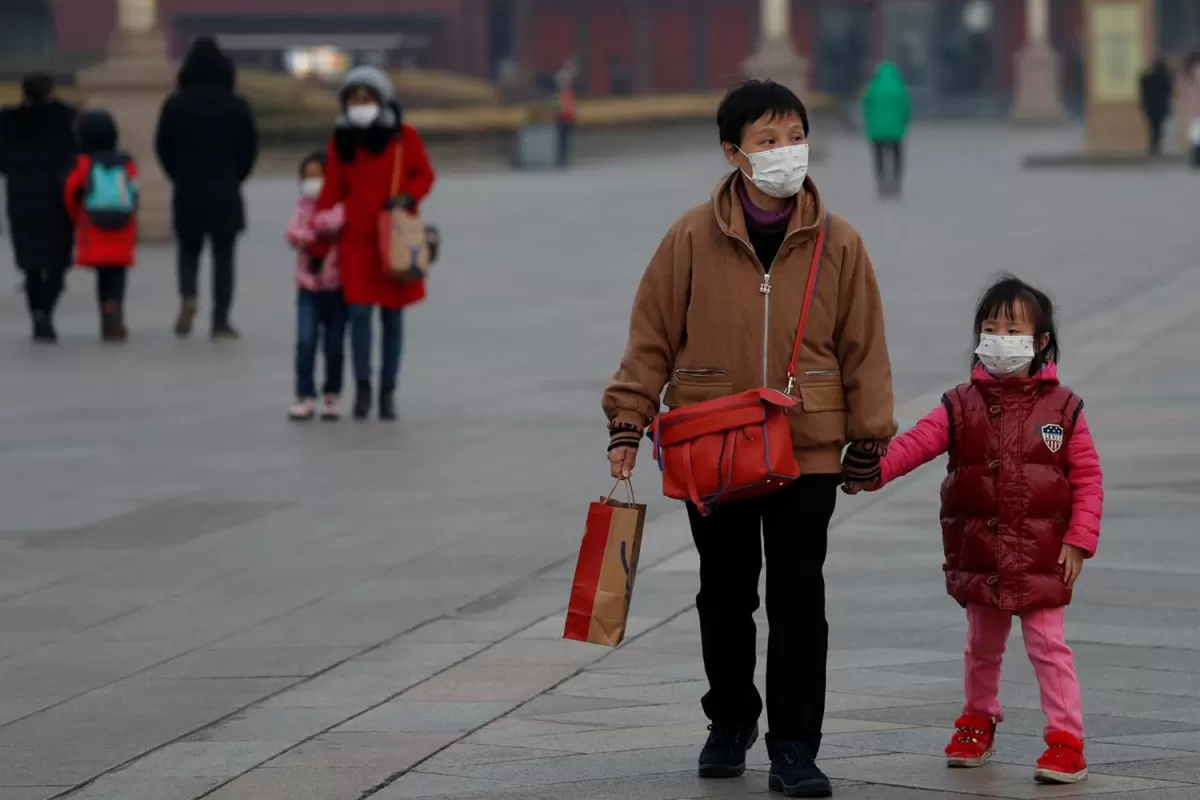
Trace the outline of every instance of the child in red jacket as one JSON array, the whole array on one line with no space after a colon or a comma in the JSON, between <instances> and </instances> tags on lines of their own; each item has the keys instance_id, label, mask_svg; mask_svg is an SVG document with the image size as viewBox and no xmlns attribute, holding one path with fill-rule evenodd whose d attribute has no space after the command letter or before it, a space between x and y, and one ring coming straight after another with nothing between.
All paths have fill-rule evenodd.
<instances>
[{"instance_id":1,"label":"child in red jacket","mask_svg":"<svg viewBox=\"0 0 1200 800\"><path fill-rule=\"evenodd\" d=\"M78 123L81 151L74 169L66 181L65 200L68 211L76 227L76 264L96 269L98 302L100 307L102 339L107 342L121 342L127 338L123 309L126 281L126 270L134 264L137 237L136 218L138 202L137 167L129 155L117 149L118 132L112 116L101 109L83 113Z\"/></svg>"},{"instance_id":2,"label":"child in red jacket","mask_svg":"<svg viewBox=\"0 0 1200 800\"><path fill-rule=\"evenodd\" d=\"M1056 365L1059 351L1051 300L1043 293L1011 276L995 284L982 298L974 319L979 340L971 380L946 393L942 403L910 430L892 442L880 466L881 473L875 485L849 484L848 493L888 483L949 452L948 475L942 485L941 524L945 554L944 571L948 592L966 609L968 622L963 709L946 752L949 767L979 767L992 758L997 724L1003 719L998 697L1002 657L1014 617L1021 621L1026 649L1040 686L1047 749L1036 765L1035 778L1041 783L1076 783L1087 778L1081 696L1072 653L1064 638L1065 610L1084 562L1098 547L1103 506L1102 469L1079 397L1059 382Z\"/></svg>"}]
</instances>

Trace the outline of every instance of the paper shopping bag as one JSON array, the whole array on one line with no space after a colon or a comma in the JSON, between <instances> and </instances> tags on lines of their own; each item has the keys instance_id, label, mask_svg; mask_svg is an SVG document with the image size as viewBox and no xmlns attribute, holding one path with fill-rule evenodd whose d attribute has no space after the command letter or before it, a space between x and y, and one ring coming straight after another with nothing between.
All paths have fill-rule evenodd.
<instances>
[{"instance_id":1,"label":"paper shopping bag","mask_svg":"<svg viewBox=\"0 0 1200 800\"><path fill-rule=\"evenodd\" d=\"M616 647L624 638L642 538L646 507L635 503L630 485L626 482L629 499L628 504L613 500L612 495L590 505L570 598L563 638Z\"/></svg>"}]
</instances>

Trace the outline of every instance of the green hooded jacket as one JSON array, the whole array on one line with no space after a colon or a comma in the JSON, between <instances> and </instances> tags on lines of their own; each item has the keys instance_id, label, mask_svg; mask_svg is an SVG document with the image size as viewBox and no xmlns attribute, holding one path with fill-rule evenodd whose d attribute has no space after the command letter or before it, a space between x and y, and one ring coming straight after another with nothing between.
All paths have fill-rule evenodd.
<instances>
[{"instance_id":1,"label":"green hooded jacket","mask_svg":"<svg viewBox=\"0 0 1200 800\"><path fill-rule=\"evenodd\" d=\"M911 116L911 105L910 94L897 66L891 62L880 63L867 87L863 100L864 119L867 138L873 141L899 141L904 139Z\"/></svg>"}]
</instances>

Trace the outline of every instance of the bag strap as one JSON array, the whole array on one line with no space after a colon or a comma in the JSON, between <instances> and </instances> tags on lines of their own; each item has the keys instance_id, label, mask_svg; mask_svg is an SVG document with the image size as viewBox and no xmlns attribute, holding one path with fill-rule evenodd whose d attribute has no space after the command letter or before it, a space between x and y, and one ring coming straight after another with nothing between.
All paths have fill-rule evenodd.
<instances>
[{"instance_id":1,"label":"bag strap","mask_svg":"<svg viewBox=\"0 0 1200 800\"><path fill-rule=\"evenodd\" d=\"M796 377L796 372L803 345L803 338L820 271L820 264L823 256L830 227L830 214L826 212L824 223L818 234L814 250L814 255L807 281L798 328L788 371L788 377L785 394L790 396L794 390Z\"/></svg>"},{"instance_id":2,"label":"bag strap","mask_svg":"<svg viewBox=\"0 0 1200 800\"><path fill-rule=\"evenodd\" d=\"M395 147L393 173L391 182L389 198L394 198L398 195L404 162L403 144L402 131L399 136L395 137Z\"/></svg>"}]
</instances>

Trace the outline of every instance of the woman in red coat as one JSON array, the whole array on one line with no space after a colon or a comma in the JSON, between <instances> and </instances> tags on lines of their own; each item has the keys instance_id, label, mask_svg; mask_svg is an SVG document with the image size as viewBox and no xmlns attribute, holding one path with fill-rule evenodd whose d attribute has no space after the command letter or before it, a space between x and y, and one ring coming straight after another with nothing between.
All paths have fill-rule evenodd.
<instances>
[{"instance_id":1,"label":"woman in red coat","mask_svg":"<svg viewBox=\"0 0 1200 800\"><path fill-rule=\"evenodd\" d=\"M425 299L424 282L398 282L386 273L380 250L378 229L381 212L393 202L415 211L433 186L435 176L421 138L413 128L403 124L390 79L382 70L369 66L359 66L348 72L341 93L343 113L329 145L324 187L316 205L319 211L343 204L346 221L338 240L343 291L349 310L352 356L357 388L353 411L355 419L366 419L372 404L371 362L372 312L377 306L380 310L382 359L379 384L379 418L385 420L395 420L394 392L401 364L403 309Z\"/></svg>"}]
</instances>

